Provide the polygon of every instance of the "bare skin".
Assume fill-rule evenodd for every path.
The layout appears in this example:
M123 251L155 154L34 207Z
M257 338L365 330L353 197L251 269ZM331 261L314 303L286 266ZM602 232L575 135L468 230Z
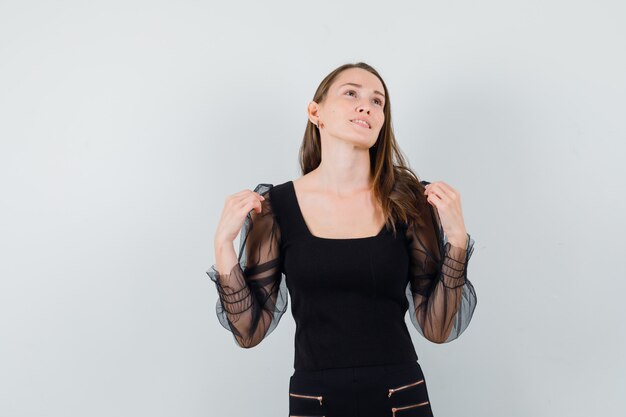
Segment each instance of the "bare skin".
M381 206L373 197L369 155L369 148L375 144L384 122L384 91L381 81L373 74L360 68L351 68L342 72L332 84L323 103L310 102L307 108L309 120L318 126L322 145L321 163L316 169L293 181L300 209L311 234L318 237L339 239L376 236L385 224ZM214 239L218 270L226 274L237 262L233 241L239 232L247 214L250 210L261 211L261 195L250 190L244 190L227 197ZM459 193L445 182L433 182L427 188L426 194L430 204L437 208L442 222L442 226L452 246L465 247L466 238ZM356 118L366 122L365 126L356 122Z
M343 239L373 237L381 231L385 221L379 202L374 199L370 168L369 149L375 144L384 122L384 89L379 79L368 71L358 68L352 68L342 72L333 83L322 103L310 102L307 108L309 120L319 127L322 154L320 166L292 182L301 212L310 233L318 238ZM261 212L263 196L253 191L246 189L227 197L215 237L216 268L220 274L221 286L230 288L238 285L232 281L239 276L231 274L238 262L233 243L249 211ZM428 202L437 209L443 228L451 245L463 248L467 242L461 207L460 194L450 185L440 181L426 186L425 194ZM434 306L432 316L427 316L425 309L418 310L416 317L427 338L437 343L444 343L452 329L454 310L447 308L448 300L444 291L435 291L430 305ZM240 333L247 335L254 310L250 309L238 318ZM251 347L262 340L264 330L259 326L258 333L249 340L237 340L241 346ZM461 287L451 302L458 307L461 300ZM414 305L421 305L424 300L416 296ZM429 317L434 317L438 322L431 324Z
M355 238L375 236L382 228L385 221L380 203L373 197L369 155L369 148L374 145L384 122L384 90L381 82L374 74L359 68L352 68L342 72L331 85L325 100L321 103L311 102L307 108L309 120L318 125L322 146L322 157L320 165L314 170L293 181L301 211L311 233L316 236L327 238ZM366 121L369 126L363 126L352 121L356 118ZM351 82L360 86L343 85Z
M299 205L310 233L317 237L334 239L357 238L376 236L383 227L385 220L380 204L374 199L373 194L369 189L353 191L351 194L341 195L325 192L314 171L293 181Z
M373 198L369 156L369 148L374 145L384 122L384 90L381 82L374 74L359 68L352 68L342 72L331 85L323 103L310 102L307 109L310 121L318 125L322 146L322 157L320 165L314 170L293 182L302 213L311 233L317 237L342 238L375 236L382 228L384 221L381 205ZM427 185L425 193L428 202L437 209L442 225L451 245L463 248L467 242L459 192L442 180ZM354 123L354 119L364 119L370 126ZM351 83L359 85L345 85Z

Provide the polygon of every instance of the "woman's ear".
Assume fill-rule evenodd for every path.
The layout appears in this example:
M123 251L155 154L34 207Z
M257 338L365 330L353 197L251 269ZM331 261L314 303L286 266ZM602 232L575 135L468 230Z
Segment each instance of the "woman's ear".
M308 117L310 121L314 124L319 127L319 104L314 101L309 102L309 103L307 107Z

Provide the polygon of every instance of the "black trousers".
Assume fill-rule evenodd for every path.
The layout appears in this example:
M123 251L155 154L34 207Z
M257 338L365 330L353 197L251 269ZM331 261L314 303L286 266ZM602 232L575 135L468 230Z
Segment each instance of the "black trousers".
M289 385L289 417L423 417L433 417L432 411L428 395L426 382L418 361L401 364L329 369L314 371L296 370L290 378Z

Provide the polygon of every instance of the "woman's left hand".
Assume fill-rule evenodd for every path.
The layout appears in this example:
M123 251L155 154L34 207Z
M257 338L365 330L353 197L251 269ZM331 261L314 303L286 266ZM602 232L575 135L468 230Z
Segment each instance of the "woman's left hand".
M467 235L464 223L462 211L460 193L443 181L435 181L425 186L425 194L429 203L437 209L442 226L450 244L457 247L465 247L467 242Z

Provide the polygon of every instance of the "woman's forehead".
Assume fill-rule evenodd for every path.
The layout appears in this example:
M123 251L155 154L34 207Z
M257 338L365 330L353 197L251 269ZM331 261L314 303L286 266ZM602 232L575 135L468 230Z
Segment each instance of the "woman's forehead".
M351 68L341 72L337 77L333 83L332 88L336 89L341 87L345 84L355 85L355 84L376 90L383 94L384 94L384 88L379 78L369 71L359 68Z

